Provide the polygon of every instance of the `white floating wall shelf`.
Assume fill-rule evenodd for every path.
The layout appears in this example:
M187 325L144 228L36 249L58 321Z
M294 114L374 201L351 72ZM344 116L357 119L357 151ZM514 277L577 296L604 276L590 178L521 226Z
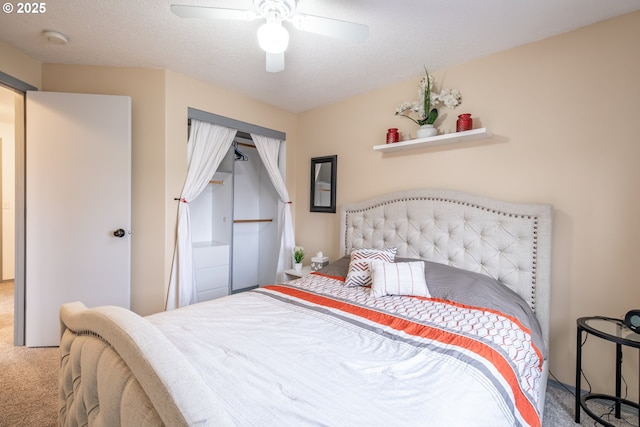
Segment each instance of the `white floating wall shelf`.
M485 139L491 137L491 133L485 128L479 128L466 131L452 133L423 138L404 141L401 142L377 145L373 147L374 150L382 152L391 152L429 147L466 142Z

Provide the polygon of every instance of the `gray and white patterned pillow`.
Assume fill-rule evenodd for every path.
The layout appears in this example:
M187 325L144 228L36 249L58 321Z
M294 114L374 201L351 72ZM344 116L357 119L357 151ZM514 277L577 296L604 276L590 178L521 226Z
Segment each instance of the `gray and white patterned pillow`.
M345 285L349 287L360 286L367 286L372 284L371 273L371 269L370 265L372 261L393 262L398 248L386 248L384 249L356 249L351 252L349 268L345 282Z

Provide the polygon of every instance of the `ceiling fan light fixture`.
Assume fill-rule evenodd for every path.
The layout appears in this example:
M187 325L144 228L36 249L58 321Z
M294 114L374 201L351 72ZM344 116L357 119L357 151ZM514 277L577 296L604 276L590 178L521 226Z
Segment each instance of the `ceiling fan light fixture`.
M266 71L274 73L284 71L285 54L289 41L289 33L282 24L285 20L299 30L354 42L364 42L368 37L370 29L367 25L320 16L300 14L296 12L296 6L297 0L253 0L254 10L242 9L230 9L224 8L174 4L170 6L172 13L183 18L197 18L251 21L255 19L263 19L267 22L258 28L257 37L259 45L266 53Z
M287 50L289 39L289 33L282 25L276 22L267 22L259 27L257 34L259 46L266 52L276 54L282 53Z

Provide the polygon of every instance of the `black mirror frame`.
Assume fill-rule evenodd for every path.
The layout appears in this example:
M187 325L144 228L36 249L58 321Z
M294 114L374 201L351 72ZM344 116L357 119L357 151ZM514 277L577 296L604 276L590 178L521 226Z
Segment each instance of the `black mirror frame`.
M310 190L310 212L336 213L336 190L337 168L337 155L328 156L311 158ZM330 163L331 167L330 198L330 206L321 206L315 205L315 191L316 183L315 174L316 164Z

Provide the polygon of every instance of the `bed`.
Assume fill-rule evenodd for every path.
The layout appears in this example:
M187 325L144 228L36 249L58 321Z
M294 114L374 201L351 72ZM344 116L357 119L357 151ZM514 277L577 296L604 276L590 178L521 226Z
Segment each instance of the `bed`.
M548 366L552 207L548 205L504 202L466 193L440 190L414 190L389 194L341 207L339 258L317 272L298 279L145 317L118 307L86 308L80 301L61 306L60 379L59 385L60 425L198 426L253 425L275 426L440 425L490 426L541 425Z

